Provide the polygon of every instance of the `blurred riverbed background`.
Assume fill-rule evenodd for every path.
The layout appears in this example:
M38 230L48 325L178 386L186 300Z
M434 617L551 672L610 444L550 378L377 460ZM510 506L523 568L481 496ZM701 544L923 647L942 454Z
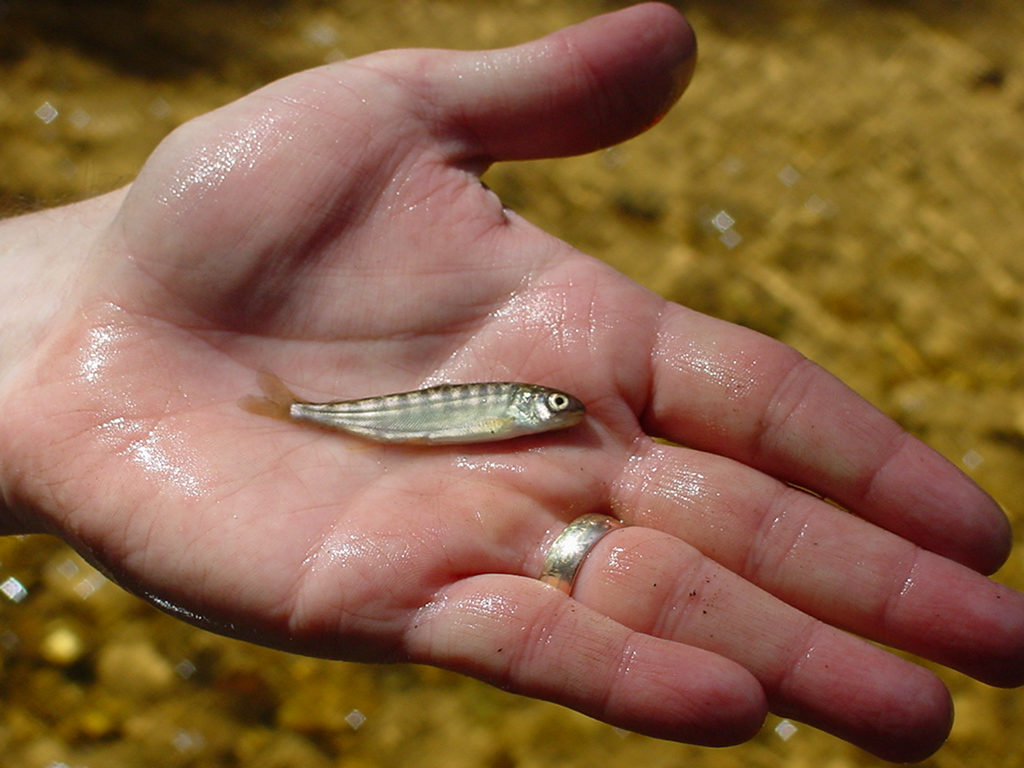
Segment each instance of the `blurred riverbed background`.
M1017 549L997 579L1024 589L1024 320L1024 6L1014 0L695 0L677 3L696 29L701 53L692 87L661 125L622 146L578 158L498 166L485 177L508 205L541 226L675 301L777 337L819 362L971 474L1005 506L1017 529ZM772 718L754 742L726 750L701 749L627 734L556 706L517 697L453 674L416 666L371 666L306 659L222 639L163 615L104 580L63 544L46 537L0 538L0 766L327 768L618 768L622 766L721 768L877 766L885 764L814 729ZM157 143L175 126L293 71L386 48L420 46L472 49L512 45L628 3L573 0L191 0L0 0L0 213L9 215L91 196L129 182ZM959 712L949 744L925 765L941 768L1023 766L1024 697L944 672Z

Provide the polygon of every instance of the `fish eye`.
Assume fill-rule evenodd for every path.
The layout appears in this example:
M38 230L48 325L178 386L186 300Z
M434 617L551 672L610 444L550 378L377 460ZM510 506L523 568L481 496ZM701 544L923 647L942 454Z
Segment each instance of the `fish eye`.
M549 395L547 399L548 407L553 411L562 411L569 407L570 403L569 397L565 394L556 392Z

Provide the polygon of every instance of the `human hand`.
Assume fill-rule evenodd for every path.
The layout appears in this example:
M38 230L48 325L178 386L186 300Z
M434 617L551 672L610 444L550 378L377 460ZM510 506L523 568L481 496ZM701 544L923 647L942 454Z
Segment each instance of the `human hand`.
M408 660L448 667L656 736L708 744L733 743L754 734L768 706L894 759L921 758L942 743L950 718L948 693L935 675L847 634L845 630L919 654L994 684L1017 685L1024 679L1024 599L983 577L1004 560L1010 536L998 507L962 474L798 354L773 340L672 305L506 211L477 178L492 161L569 154L607 146L645 129L675 100L693 68L693 38L679 17L665 6L645 5L600 18L520 48L488 53L395 50L289 77L181 128L163 143L130 188L85 204L6 223L9 261L21 253L20 304L5 301L0 354L0 459L6 532L48 530L69 540L129 588L163 608L213 630L294 651L347 659ZM312 400L373 395L446 381L521 380L561 387L585 400L589 419L571 431L491 445L434 448L383 446L255 417L237 407L266 365ZM601 539L581 569L572 598L537 581L546 549L568 521L589 511L612 514L630 525ZM812 489L852 510L845 512L788 484Z

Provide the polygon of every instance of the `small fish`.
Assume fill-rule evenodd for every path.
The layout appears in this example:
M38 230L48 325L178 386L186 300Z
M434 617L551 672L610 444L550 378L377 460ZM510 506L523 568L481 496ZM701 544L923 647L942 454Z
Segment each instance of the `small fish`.
M242 408L253 413L289 421L304 422L386 443L461 444L496 441L570 427L584 419L585 407L578 399L566 393L538 385L507 382L447 384L410 392L346 401L315 403L297 398L275 374L263 369L257 378L264 397L245 396L239 403Z

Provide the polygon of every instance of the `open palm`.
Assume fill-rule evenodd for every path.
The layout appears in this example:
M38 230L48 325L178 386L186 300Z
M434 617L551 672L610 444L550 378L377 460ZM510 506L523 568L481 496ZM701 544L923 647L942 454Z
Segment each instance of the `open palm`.
M133 186L94 204L101 222L39 343L3 382L4 491L9 514L25 529L50 529L69 539L129 587L167 610L217 631L300 652L348 659L410 660L447 666L650 734L717 745L755 733L767 705L894 758L921 757L937 747L948 729L949 699L937 677L842 630L911 650L996 684L1018 684L1024 676L1021 596L982 577L1004 559L1008 538L1002 513L971 481L821 371L781 344L664 301L503 209L477 176L494 160L584 152L635 135L672 103L692 70L693 41L681 18L664 6L639 6L519 48L489 53L395 51L300 73L182 127L160 145ZM572 430L502 443L434 448L385 446L248 414L236 402L255 390L259 368L267 366L309 399L350 399L447 382L518 379L563 388L587 403L588 419ZM604 538L585 564L572 599L536 580L547 546L568 521L587 512L609 513L632 525ZM851 515L789 483L831 497L857 514Z

